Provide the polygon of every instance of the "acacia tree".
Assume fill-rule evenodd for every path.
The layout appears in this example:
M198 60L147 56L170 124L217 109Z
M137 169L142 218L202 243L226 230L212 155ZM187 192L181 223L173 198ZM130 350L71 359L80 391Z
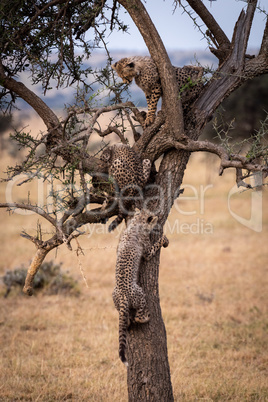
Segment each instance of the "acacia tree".
M23 163L9 169L9 180L22 173L28 173L27 181L39 176L46 180L61 180L66 186L64 194L53 192L54 204L52 209L28 203L1 203L1 207L12 209L20 208L33 211L48 221L54 228L54 236L43 241L41 229L35 237L23 232L23 236L33 242L37 249L29 268L24 289L25 293L31 295L33 278L45 257L53 249L63 244L70 248L72 239L80 235L79 228L85 224L103 222L118 213L118 205L112 194L93 191L90 187L90 176L98 180L107 173L107 165L89 151L91 135L95 130L102 138L114 133L126 144L132 136L134 141L133 149L143 158L149 158L152 163L162 156L158 171L154 168L144 202L150 201L150 207L158 212L160 233L178 194L191 151L207 151L219 156L220 165L219 174L228 168L236 168L237 185L248 186L244 179L256 171L267 173L267 151L259 138L245 154L235 153L230 147L197 140L217 108L228 95L252 78L268 73L268 23L266 14L266 23L259 52L255 57L246 53L252 22L257 6L257 0L248 0L235 25L231 42L201 0L186 0L187 7L191 7L207 27L206 35L211 44L210 50L219 60L218 67L204 85L197 98L184 111L177 90L175 74L162 41L141 0L114 0L112 7L104 0L68 0L37 1L3 0L0 6L1 19L0 34L1 57L0 62L1 107L5 112L12 109L19 97L30 105L45 123L47 130L36 139L24 131L16 132L14 138L29 151ZM107 66L98 72L86 67L84 57L89 60L94 49L102 44L107 49L105 41L105 30L118 28L126 31L124 23L119 20L118 9L123 6L138 28L159 71L163 93L162 109L151 126L144 128L144 115L130 102L121 102L122 84L116 84L110 67L111 57L107 55ZM151 319L147 325L132 325L128 331L127 344L129 401L141 400L172 401L173 397L167 353L166 334L161 312L158 289L159 253L149 261L142 261L140 282L147 296ZM75 84L78 88L76 103L67 109L67 117L60 119L42 99L20 80L24 72L31 76L33 85L41 82L44 94L54 85L58 88ZM101 83L111 94L110 105L99 107L92 106L94 82ZM99 121L102 115L112 111L117 114L106 128ZM81 189L75 191L72 185L78 177ZM97 209L87 209L91 204L101 204ZM174 5L181 6L180 1L175 1Z

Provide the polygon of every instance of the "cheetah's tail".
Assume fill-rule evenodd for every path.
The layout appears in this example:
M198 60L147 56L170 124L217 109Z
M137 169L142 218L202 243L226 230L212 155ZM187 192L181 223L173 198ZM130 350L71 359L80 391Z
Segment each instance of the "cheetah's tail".
M119 356L122 362L127 366L128 366L127 360L125 355L127 331L129 319L129 315L127 302L125 299L120 306L119 317Z

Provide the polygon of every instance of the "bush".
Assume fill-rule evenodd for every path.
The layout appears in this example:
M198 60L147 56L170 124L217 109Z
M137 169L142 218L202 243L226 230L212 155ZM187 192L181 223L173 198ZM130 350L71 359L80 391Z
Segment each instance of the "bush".
M53 295L58 294L73 295L78 296L80 292L78 284L73 278L66 273L62 272L61 267L62 263L56 265L53 261L49 261L42 264L34 279L33 286L34 290L42 290L44 294ZM27 269L23 266L16 268L13 270L8 270L2 278L3 283L6 287L6 291L4 297L8 296L12 288L18 288L22 289L24 285L27 274Z

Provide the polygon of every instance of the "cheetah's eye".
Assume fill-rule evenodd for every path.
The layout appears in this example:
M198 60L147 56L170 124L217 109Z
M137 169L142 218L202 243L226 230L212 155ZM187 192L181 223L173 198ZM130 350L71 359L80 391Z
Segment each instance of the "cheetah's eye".
M147 220L147 223L151 223L153 219L153 216L149 216Z

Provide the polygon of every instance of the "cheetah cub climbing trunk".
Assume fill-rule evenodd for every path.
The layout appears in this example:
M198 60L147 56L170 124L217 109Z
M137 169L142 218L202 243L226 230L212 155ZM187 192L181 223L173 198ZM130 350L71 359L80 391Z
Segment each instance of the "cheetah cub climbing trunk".
M127 361L125 353L126 349L126 344L127 332L129 325L133 322L143 324L148 322L150 318L150 314L147 307L145 295L142 289L138 284L138 276L140 264L142 258L149 259L156 253L159 248L168 246L168 239L163 235L152 247L150 241L150 233L155 227L158 220L157 216L147 211L136 209L133 217L128 223L127 227L121 236L117 250L116 275L116 285L113 292L113 299L115 306L119 313L119 356L122 362L127 365Z

